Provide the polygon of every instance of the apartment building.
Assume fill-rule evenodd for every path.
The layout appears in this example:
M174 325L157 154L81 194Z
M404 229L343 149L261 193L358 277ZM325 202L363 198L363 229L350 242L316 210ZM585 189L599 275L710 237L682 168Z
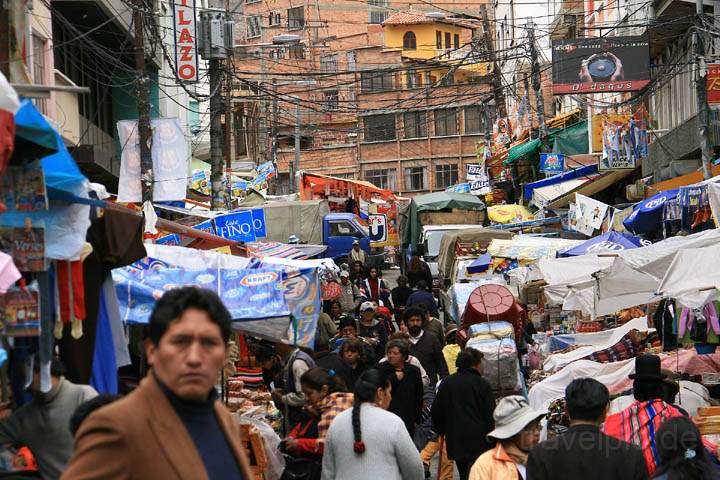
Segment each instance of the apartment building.
M462 60L463 48L472 36L472 29L446 24L441 41L443 46L438 48L434 30L422 27L415 38L414 56L404 57L412 40L385 22L395 14L407 12L430 20L456 16L448 13L431 12L432 7L411 2L396 2L384 0L354 1L346 0L317 4L286 0L269 0L265 2L245 2L242 9L246 19L243 35L236 47L236 70L239 80L236 86L236 107L242 120L238 134L245 144L238 152L254 162L274 158L279 172L279 185L289 188L294 169L352 178L365 178L359 160L365 152L371 160L375 154L362 151L361 145L365 138L361 117L382 107L382 96L396 89L396 95L417 96L421 89L413 93L397 93L431 86L429 82L443 79L442 67ZM477 17L478 7L467 2L454 1L443 4L444 10L453 10L459 18L465 12ZM404 190L400 173L395 179L397 190ZM295 137L299 138L299 161L296 161ZM431 66L438 67L435 75L420 77L431 70ZM409 77L404 71L405 67L416 72ZM457 73L458 81L464 81L463 73Z

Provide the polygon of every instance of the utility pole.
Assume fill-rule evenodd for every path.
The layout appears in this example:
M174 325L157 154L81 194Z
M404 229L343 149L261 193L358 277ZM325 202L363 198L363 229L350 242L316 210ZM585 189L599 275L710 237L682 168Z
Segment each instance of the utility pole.
M228 58L228 52L234 48L233 41L234 31L232 22L228 21L227 14L222 0L214 0L208 9L200 12L199 47L202 57L208 60L210 100L210 146L211 168L211 210L219 210L225 208L225 193L223 189L223 133L222 118L226 111L226 106L223 97L223 61Z
M0 72L6 77L8 82L11 83L14 81L10 77L10 29L9 12L10 2L2 1L4 2L0 2Z
M290 178L291 188L291 192L297 192L299 191L297 183L298 173L300 164L301 148L301 138L300 134L301 116L300 99L296 97L295 114L295 154L292 172L292 177Z
M696 26L694 34L696 61L696 91L699 131L703 173L705 179L710 179L712 176L712 149L708 135L709 125L709 108L707 100L707 68L705 56L705 49L701 30L705 17L703 4L703 0L696 0Z
M133 15L135 39L135 60L138 77L136 85L138 114L138 127L141 171L142 203L153 200L153 165L151 153L151 146L152 136L150 122L149 80L146 69L144 25L147 3L143 0L136 0Z
M483 39L489 58L489 63L492 65L493 71L492 75L493 93L495 100L497 115L502 118L507 117L507 110L502 80L502 74L498 65L495 50L492 39L486 5L481 3L480 8L480 13L482 17L483 25Z
M278 95L277 88L275 84L275 80L273 78L273 94L272 107L271 130L271 150L270 161L276 164L277 156L277 131L279 111L279 107L277 95Z
M531 70L533 86L536 98L536 112L539 124L540 139L544 146L547 136L547 129L545 124L544 105L541 87L541 82L540 69L538 59L538 54L535 43L534 25L532 21L527 24L528 28L529 43L531 60Z
M530 123L529 128L530 139L532 139L532 116L529 110L531 110L530 107L529 84L528 76L526 72L523 73L524 97L523 95L524 108L528 110L527 112L529 123Z

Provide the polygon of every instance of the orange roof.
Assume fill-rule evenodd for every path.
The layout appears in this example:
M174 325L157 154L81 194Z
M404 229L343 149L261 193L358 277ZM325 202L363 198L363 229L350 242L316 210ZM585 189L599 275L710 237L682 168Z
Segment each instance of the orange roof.
M383 25L410 25L428 23L438 20L427 16L423 13L419 12L398 12L388 17L383 23Z

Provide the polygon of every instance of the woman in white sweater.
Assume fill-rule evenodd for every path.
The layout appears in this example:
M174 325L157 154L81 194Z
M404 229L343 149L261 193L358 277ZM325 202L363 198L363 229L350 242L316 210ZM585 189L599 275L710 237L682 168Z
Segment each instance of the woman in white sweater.
M423 464L402 420L394 414L386 411L391 399L391 385L387 374L374 368L363 373L355 384L353 408L340 413L333 421L327 433L323 458L322 480L358 480L371 479L394 480L424 480Z

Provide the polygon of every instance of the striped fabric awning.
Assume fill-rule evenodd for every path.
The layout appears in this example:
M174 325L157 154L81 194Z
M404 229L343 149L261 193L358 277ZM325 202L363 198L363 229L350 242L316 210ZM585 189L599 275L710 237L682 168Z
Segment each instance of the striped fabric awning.
M286 258L298 260L304 260L308 258L303 252L291 245L278 242L251 242L246 244L249 256L260 258L267 257L271 257Z

